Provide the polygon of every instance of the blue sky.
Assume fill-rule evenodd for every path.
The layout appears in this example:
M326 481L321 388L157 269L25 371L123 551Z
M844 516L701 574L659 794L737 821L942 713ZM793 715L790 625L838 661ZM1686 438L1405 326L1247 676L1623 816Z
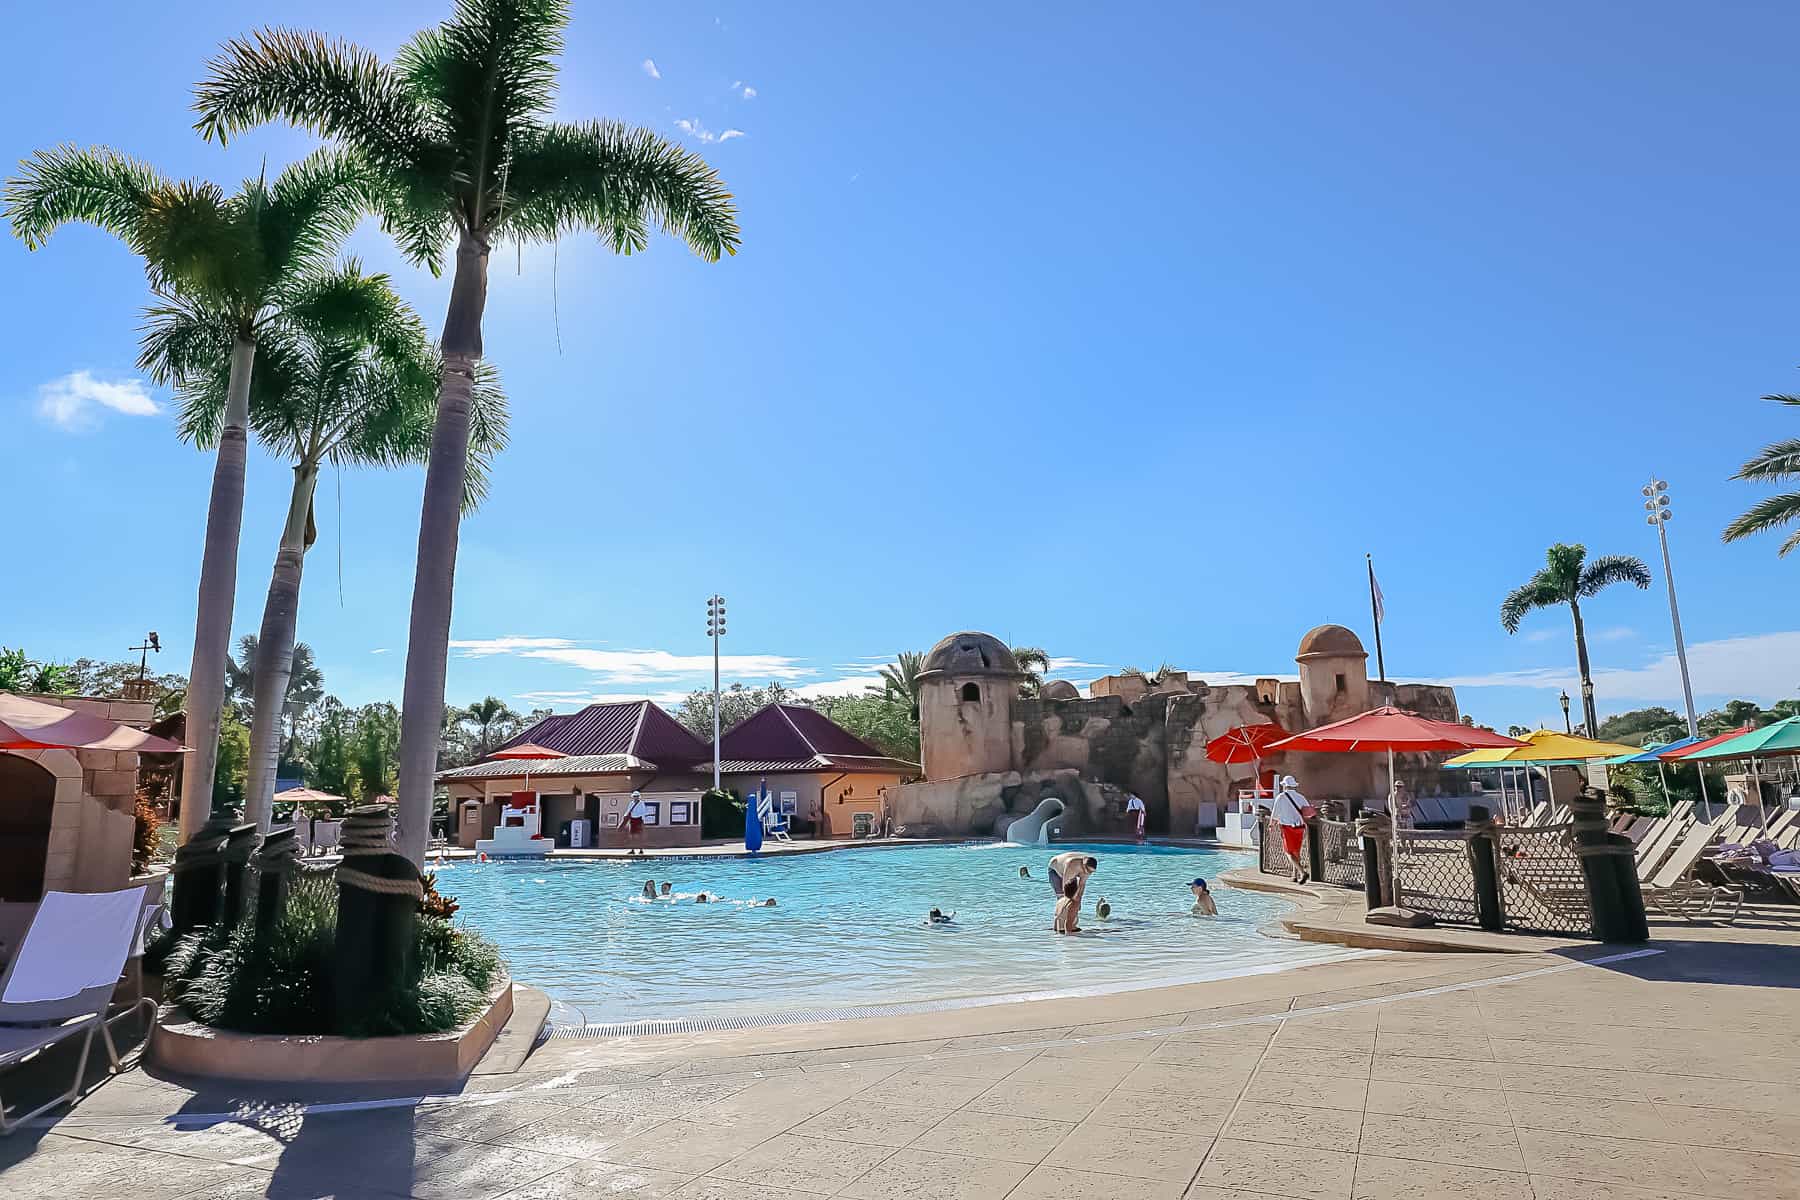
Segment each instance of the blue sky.
M1800 386L1790 70L1800 11L1781 5L976 5L579 3L564 65L561 113L641 122L705 152L740 198L744 252L709 266L668 240L625 260L582 238L495 256L485 341L513 397L513 438L485 507L464 525L449 690L456 703L494 692L520 705L684 691L706 677L703 598L729 596L728 678L849 689L892 653L968 627L1047 647L1070 678L1167 661L1209 677L1288 672L1300 633L1323 620L1369 632L1363 553L1373 552L1387 598L1390 674L1458 682L1465 711L1498 723L1553 721L1574 657L1565 614L1539 614L1508 638L1496 608L1558 539L1653 562L1656 588L1607 592L1587 609L1602 712L1679 699L1660 570L1636 490L1652 470L1672 483L1676 565L1700 701L1800 691L1800 633L1790 600L1800 562L1777 560L1775 537L1725 547L1717 531L1764 492L1727 476L1796 418L1756 397ZM17 572L0 591L0 641L46 657L115 656L155 627L166 668L185 670L210 462L176 441L166 395L133 380L142 273L118 243L72 227L34 254L0 239L7 558ZM272 128L221 151L188 132L190 87L217 43L262 22L316 27L386 52L446 11L438 2L146 6L104 2L15 14L0 140L7 161L65 140L113 145L177 174L233 181L306 152L306 136ZM399 696L421 472L326 476L299 623L336 693L353 702ZM255 631L289 484L285 467L259 454L251 463L236 630ZM406 265L371 224L350 245L438 326L448 286Z

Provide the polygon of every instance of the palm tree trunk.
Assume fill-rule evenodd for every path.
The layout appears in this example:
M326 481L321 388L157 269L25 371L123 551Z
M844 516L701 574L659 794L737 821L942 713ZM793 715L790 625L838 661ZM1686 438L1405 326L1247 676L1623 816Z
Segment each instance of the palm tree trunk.
M186 742L192 751L185 765L180 837L184 843L205 824L211 813L231 630L244 493L250 379L256 348L252 340L240 334L234 341L230 363L227 397L216 454L198 592L194 645L188 685Z
M1592 738L1597 736L1597 722L1594 704L1588 652L1585 638L1584 625L1577 600L1571 598L1570 603L1574 627L1581 687L1583 712L1586 725L1585 736Z
M403 695L396 849L422 867L428 839L443 710L454 579L470 432L470 399L475 368L481 356L481 324L485 303L489 247L479 236L465 233L459 242L453 287L442 338L443 359L439 400L423 496Z
M283 711L292 669L298 603L306 549L306 531L318 474L318 464L304 461L295 466L290 505L270 583L258 639L254 670L253 720L245 802L245 820L256 822L259 832L268 832L272 817L272 803L283 732Z

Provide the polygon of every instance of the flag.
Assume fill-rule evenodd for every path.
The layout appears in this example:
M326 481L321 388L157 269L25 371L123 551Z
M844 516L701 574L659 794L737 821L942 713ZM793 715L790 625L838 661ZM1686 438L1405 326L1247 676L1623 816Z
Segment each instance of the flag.
M1372 558L1370 558L1368 567L1369 571L1369 579L1374 616L1378 624L1385 620L1385 604L1384 597L1372 567Z

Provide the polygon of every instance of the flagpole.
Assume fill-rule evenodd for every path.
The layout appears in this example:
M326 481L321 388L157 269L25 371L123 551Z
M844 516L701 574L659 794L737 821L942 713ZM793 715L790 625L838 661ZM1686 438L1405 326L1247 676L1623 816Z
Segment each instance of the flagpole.
M1379 681L1386 682L1381 632L1381 607L1378 597L1378 589L1372 566L1372 554L1366 554L1372 614L1374 625L1374 632L1377 655Z

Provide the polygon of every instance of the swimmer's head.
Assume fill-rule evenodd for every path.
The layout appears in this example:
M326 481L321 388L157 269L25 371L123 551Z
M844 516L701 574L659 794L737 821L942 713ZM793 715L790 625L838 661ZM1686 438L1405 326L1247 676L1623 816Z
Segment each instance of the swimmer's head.
M1090 872L1096 870L1098 866L1098 862L1097 858L1090 856L1085 859L1086 865Z
M775 898L772 897L765 900L763 906L766 907L777 907L777 902Z
M1028 866L1021 865L1019 869L1018 873L1021 878L1030 878L1030 874Z
M1207 882L1204 878L1196 877L1189 886L1194 890L1203 893L1209 891Z
M1071 899L1075 898L1078 892L1078 884L1072 880L1064 884L1063 891L1064 896Z
M662 895L667 896L671 894L672 888L672 884L665 880L660 887L660 891Z

